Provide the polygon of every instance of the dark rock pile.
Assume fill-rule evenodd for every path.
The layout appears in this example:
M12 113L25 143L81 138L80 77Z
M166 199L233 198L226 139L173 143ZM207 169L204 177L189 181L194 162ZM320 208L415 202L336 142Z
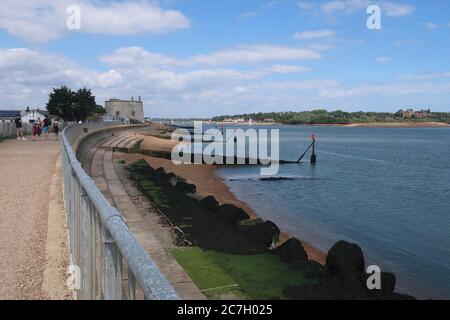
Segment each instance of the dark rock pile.
M393 292L395 291L396 279L394 274L382 272L380 276L381 278L381 289L368 290L367 281L371 275L367 274L365 268L365 261L363 253L359 246L342 241L336 243L328 253L325 266L324 267L317 263L305 262L304 257L304 249L300 242L292 239L288 243L278 249L273 253L280 255L280 259L287 259L292 265L301 269L306 275L315 280L297 287L289 288L285 290L285 296L289 299L326 300L401 300L415 299L410 296Z

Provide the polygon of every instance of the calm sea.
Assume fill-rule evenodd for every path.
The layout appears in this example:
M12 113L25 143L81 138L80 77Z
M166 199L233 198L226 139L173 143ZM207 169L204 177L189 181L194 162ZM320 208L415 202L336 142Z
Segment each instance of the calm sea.
M318 137L317 152L319 161L315 167L307 163L282 165L278 177L288 178L277 181L260 180L259 167L224 167L218 170L237 197L246 202L264 219L272 220L291 235L307 241L323 250L328 250L337 240L345 240L359 244L365 252L368 263L379 265L383 271L395 272L398 279L398 290L416 295L421 298L450 298L450 128L434 129L388 129L280 126L271 128L280 129L281 145L281 160L296 160L311 142L311 134L315 133Z

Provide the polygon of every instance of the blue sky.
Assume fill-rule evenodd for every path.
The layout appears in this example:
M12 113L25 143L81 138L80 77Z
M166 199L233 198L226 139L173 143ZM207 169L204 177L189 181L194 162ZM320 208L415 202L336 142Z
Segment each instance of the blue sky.
M423 0L325 0L321 1L269 0L227 0L222 1L188 0L147 1L53 0L1 0L0 10L0 109L19 109L27 106L43 108L52 86L67 85L75 89L86 86L92 89L101 105L107 98L126 98L142 96L147 117L192 117L267 111L299 111L319 108L355 111L395 111L402 108L429 108L450 112L450 2L446 0L427 1ZM366 25L368 5L377 4L381 10L382 30L369 30ZM67 8L76 4L80 10L81 29L67 30Z

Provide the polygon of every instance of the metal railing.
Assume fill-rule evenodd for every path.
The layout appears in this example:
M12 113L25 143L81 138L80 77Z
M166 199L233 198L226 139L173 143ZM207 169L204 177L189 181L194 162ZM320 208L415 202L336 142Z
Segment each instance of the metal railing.
M62 134L62 168L64 197L69 233L71 264L80 274L78 275L79 283L75 289L76 299L87 300L119 300L126 299L135 300L138 291L145 299L158 300L178 300L179 296L129 229L120 212L112 207L96 186L93 180L86 174L77 158L71 144L83 134L84 126L77 125L67 127Z

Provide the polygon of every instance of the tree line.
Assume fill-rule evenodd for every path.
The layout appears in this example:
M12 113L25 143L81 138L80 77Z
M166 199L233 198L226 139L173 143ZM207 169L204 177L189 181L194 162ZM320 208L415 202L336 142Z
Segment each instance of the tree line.
M427 118L420 118L404 119L400 113L378 112L347 112L339 110L330 112L326 110L312 110L314 111L291 112L280 112L258 113L235 115L225 115L212 118L213 121L221 122L227 119L243 119L247 120L252 119L253 121L262 122L267 120L285 124L340 124L363 123L390 122L411 121L419 121L423 122L427 121L446 122L450 122L450 113L439 112L441 113L431 112Z
M91 90L86 88L83 88L73 92L68 86L62 86L59 88L53 88L53 90L49 96L49 100L46 106L47 111L53 116L61 119L65 121L75 121L96 120L106 113L106 110L101 106L96 104L95 96L93 96Z

